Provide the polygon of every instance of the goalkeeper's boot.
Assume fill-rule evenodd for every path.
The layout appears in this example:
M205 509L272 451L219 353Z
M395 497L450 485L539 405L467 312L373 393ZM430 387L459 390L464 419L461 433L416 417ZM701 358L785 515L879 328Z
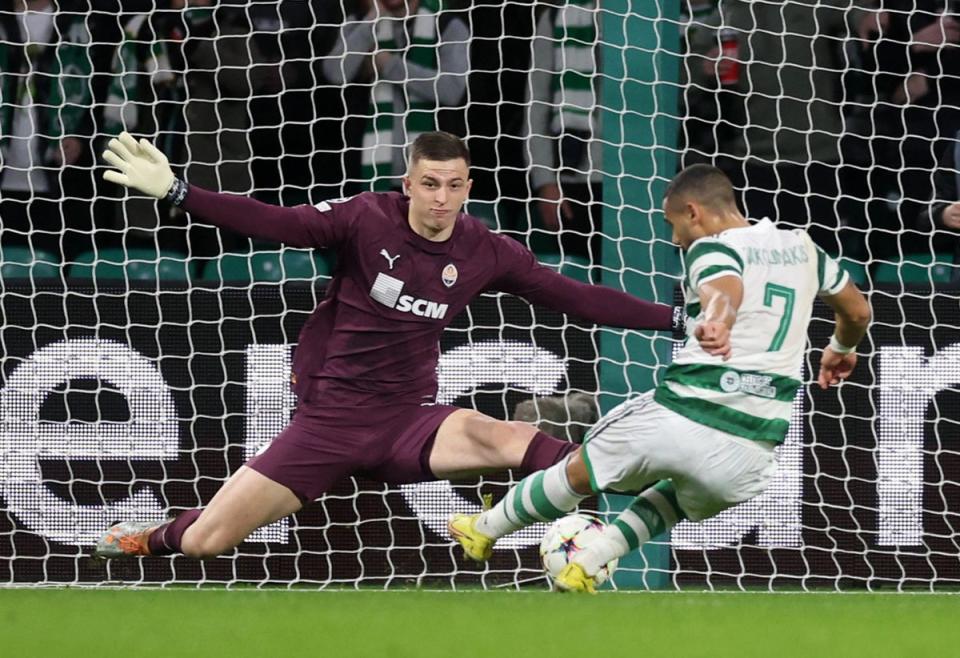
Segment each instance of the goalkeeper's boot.
M558 591L565 592L583 593L596 594L596 582L594 576L589 576L581 565L575 562L570 562L564 567L556 577L554 583L555 587Z
M465 558L479 562L485 562L492 557L493 547L496 540L480 532L475 526L481 514L468 515L464 514L457 514L450 518L447 525L449 534L462 546ZM484 505L484 510L490 509L493 497L488 494L483 497Z
M137 556L147 556L151 555L148 543L149 536L160 526L156 523L134 522L130 521L113 525L97 543L94 552L95 556L102 559L112 559Z

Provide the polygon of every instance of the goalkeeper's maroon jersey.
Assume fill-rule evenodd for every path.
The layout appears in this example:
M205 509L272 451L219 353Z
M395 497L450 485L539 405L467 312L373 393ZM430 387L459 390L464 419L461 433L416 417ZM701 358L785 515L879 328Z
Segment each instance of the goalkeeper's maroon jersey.
M591 322L638 329L671 329L672 307L649 303L613 289L580 283L539 264L533 254L518 242L490 231L483 223L461 212L450 238L438 243L417 235L407 222L409 199L398 193L364 193L352 198L290 208L271 206L243 197L213 193L191 186L184 208L195 216L253 237L275 240L294 246L328 248L336 251L338 266L324 298L304 325L294 357L295 389L302 403L326 408L433 403L436 394L439 339L445 326L483 291L503 291Z

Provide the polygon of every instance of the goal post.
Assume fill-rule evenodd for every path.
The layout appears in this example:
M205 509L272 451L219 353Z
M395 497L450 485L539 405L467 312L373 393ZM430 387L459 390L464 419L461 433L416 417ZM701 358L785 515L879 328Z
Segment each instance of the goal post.
M663 192L677 165L678 97L680 44L679 35L679 3L664 1L612 0L601 4L602 73L601 122L604 143L603 160L604 211L603 216L602 282L644 298L672 304L680 262L660 210ZM603 413L632 396L655 387L658 370L669 363L671 338L651 332L625 332L605 328L600 331L600 408ZM614 579L617 586L659 588L669 584L669 544L660 536L637 553L623 558ZM608 512L614 513L628 505L628 497L609 495L604 497Z

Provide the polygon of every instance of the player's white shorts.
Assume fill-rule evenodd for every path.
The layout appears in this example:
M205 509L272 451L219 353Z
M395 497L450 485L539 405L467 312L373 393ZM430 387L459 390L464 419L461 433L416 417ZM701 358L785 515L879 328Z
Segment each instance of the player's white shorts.
M697 521L711 517L732 506L760 494L768 485L776 471L774 445L738 437L692 421L656 403L651 391L618 406L602 417L592 429L583 449L594 490L635 492L662 479L672 479L679 504L690 520Z

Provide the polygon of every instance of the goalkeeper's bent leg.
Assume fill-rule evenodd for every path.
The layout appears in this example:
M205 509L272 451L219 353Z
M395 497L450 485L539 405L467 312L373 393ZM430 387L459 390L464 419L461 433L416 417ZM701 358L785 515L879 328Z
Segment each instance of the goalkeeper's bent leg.
M476 523L476 530L491 538L496 539L539 521L553 521L575 509L580 502L592 494L587 487L572 484L568 475L568 464L575 473L580 469L584 470L582 481L586 478L585 467L578 453L544 470L532 474L513 487L497 505L481 514Z
M242 466L217 493L193 524L186 528L180 538L180 550L189 557L204 558L219 555L237 546L258 528L298 511L305 504L290 489L247 466Z
M190 557L205 558L219 555L237 546L257 528L294 513L304 504L289 488L244 465L239 469L218 492L205 509L188 510L169 522L150 528L141 523L121 523L110 529L98 545L96 553L101 557L110 558L143 555L161 556L182 553Z
M601 536L584 549L576 553L571 561L581 565L588 576L593 576L613 559L622 557L675 525L686 516L678 503L673 483L668 480L662 480L636 497L627 509L622 512L613 522L605 528Z
M112 526L97 545L95 554L103 558L130 557L140 555L170 555L177 553L196 558L214 557L225 553L238 545L256 529L296 512L305 504L292 490L247 466L241 466L220 489L204 510L188 510L171 521L151 528L145 523L127 522Z

